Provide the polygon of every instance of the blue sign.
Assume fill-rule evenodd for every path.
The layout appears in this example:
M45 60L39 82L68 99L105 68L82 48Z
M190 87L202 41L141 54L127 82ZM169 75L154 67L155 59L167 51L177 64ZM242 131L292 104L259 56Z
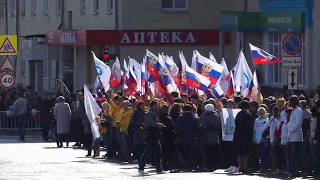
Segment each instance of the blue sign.
M249 77L245 72L244 75L246 82L245 81L246 88L249 88L251 81Z
M299 35L293 34L289 34L283 38L282 43L282 47L285 52L286 53L290 55L295 55L301 52L302 46L302 40Z
M100 66L96 66L97 72L98 72L98 76L102 76L103 72L102 68Z

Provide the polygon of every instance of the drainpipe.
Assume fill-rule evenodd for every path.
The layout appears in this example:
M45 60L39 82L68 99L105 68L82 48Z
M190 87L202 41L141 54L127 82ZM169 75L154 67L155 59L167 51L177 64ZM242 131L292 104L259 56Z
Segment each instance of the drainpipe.
M19 10L20 4L20 0L16 0L16 22L15 27L16 25L15 30L16 32L15 33L17 36L17 44L19 50L19 47L20 49L19 44L20 46L19 41L20 43L19 38L19 22L20 14ZM17 68L18 64L18 53L15 58L14 66ZM15 77L17 74L15 71L14 73ZM6 1L6 6L8 6L7 2Z
M61 0L61 4L60 5L61 9L60 16L60 23L58 29L59 30L61 30L63 28L64 24L65 9L65 1L63 0Z
M114 11L115 26L115 30L119 30L120 29L119 26L119 13L120 15L119 8L119 0L115 0L114 3L115 1L114 6L115 4ZM118 58L120 59L120 47L118 44L116 47L116 55L119 56Z
M5 15L5 21L4 19L5 23L5 34L8 35L8 12L9 14L8 9L8 0L5 0L4 7L5 5L5 12L4 17Z
M63 55L62 53L63 47L60 45L59 51L60 49L59 55L60 53L59 58L59 74L58 72L59 80L61 81L55 81L59 83L60 83L60 89L62 93L63 91L63 82L62 84L63 80L63 61L62 59ZM60 18L60 23L58 29L59 30L61 30L64 26L65 7L65 0L61 0L60 9L61 7Z
M245 32L242 33L243 40L242 45L243 53L247 52L246 51L246 43ZM247 12L248 10L248 0L244 0L244 12Z

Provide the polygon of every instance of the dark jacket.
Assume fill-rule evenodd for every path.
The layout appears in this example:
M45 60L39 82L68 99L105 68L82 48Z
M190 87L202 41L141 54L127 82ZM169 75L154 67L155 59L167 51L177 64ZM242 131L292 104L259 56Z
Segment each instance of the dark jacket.
M207 145L215 145L219 144L219 142L221 131L221 124L220 119L217 112L204 112L200 118L201 124L200 122L199 131L199 137L202 144L206 146Z
M157 113L153 110L149 110L145 115L144 122L144 129L146 133L146 143L149 144L160 144L160 129L158 124L159 122Z
M186 145L195 144L196 142L196 138L198 131L198 123L192 112L184 112L177 120L175 124L176 143L182 145Z
M246 110L241 110L237 115L235 119L235 126L234 138L233 140L237 147L248 147L252 144L253 138L253 126L251 120L252 117L249 114ZM249 151L249 148L248 149Z
M145 140L145 134L143 126L145 118L145 111L140 109L136 109L132 115L129 126L129 129L132 129L133 133L133 144L137 145L138 144L144 144Z
M160 116L160 123L163 123L164 126L166 126L161 129L161 141L164 143L173 143L175 141L174 124L171 118L171 117L164 113L161 113Z

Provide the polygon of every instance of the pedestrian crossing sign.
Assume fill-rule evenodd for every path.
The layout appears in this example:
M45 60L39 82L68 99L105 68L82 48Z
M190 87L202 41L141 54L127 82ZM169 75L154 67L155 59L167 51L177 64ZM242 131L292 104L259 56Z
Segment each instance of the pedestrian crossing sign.
M15 72L15 68L12 63L9 57L7 56L6 56L3 62L0 67L0 72Z
M15 35L0 35L0 55L17 55L17 36Z

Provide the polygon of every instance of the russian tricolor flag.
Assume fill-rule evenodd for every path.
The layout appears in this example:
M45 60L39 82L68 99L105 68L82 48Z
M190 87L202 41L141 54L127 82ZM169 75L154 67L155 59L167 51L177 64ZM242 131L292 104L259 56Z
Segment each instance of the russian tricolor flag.
M261 49L249 43L252 55L253 60L255 65L260 64L274 64L282 61L277 57L276 57Z
M146 54L146 61L147 65L146 65L148 73L149 73L149 77L148 78L149 82L154 82L161 79L160 78L159 73L161 69L161 65L158 60L158 57L149 51L147 49Z
M236 70L232 69L229 74L229 75L226 79L227 83L228 81L228 86L227 97L231 98L233 97L235 93L235 89L234 80L235 71Z
M197 67L197 72L198 72L209 79L210 80L212 85L216 85L219 80L222 73L224 69L224 67L217 63L201 55L198 51L194 51L194 55L196 59Z
M187 65L186 66L186 80L188 87L189 88L193 88L202 90L206 92L210 84L211 83L209 79L202 75L198 73Z
M112 87L116 87L121 86L122 82L122 80L123 72L121 71L120 62L118 58L119 57L117 57L115 62L112 67L112 71L110 80L110 84Z

